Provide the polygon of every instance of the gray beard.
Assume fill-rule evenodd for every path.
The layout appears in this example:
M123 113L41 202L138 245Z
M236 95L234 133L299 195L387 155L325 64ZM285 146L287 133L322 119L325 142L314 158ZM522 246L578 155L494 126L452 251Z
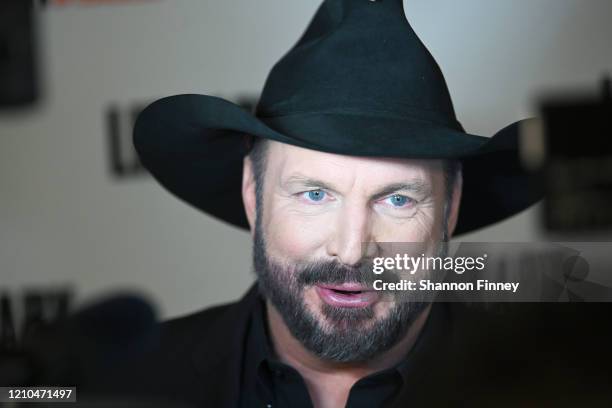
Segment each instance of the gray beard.
M335 362L361 362L369 360L389 350L403 338L410 327L430 302L420 299L407 299L405 295L391 299L393 306L384 318L374 320L374 311L372 307L358 308L342 308L324 304L322 308L322 313L330 324L324 325L309 311L303 297L304 287L320 283L340 283L349 281L370 284L374 278L372 272L363 268L353 268L334 262L312 262L286 267L273 261L267 254L266 245L260 222L261 217L257 217L254 237L253 258L254 270L258 279L260 292L276 308L290 332L305 348L320 358ZM437 254L445 251L446 246L442 245Z

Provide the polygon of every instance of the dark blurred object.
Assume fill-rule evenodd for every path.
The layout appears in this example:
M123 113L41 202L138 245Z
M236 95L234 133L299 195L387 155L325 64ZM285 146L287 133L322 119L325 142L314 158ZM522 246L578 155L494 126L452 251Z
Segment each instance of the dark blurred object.
M15 385L15 386L31 384L34 378L36 369L31 355L26 350L28 343L37 338L41 330L62 323L67 316L72 296L70 290L29 290L23 296L23 312L22 323L18 325L15 311L16 307L8 293L3 293L0 299L0 386ZM17 301L17 297L12 299Z
M106 115L110 171L113 176L117 178L122 178L133 177L142 174L146 174L145 170L140 162L132 144L131 136L134 122L140 111L143 109L144 105L132 105L130 109L126 110L122 110L118 105L114 104L108 108Z
M5 352L12 351L17 348L17 340L12 310L10 300L8 294L3 294L0 298L0 353Z
M56 384L80 386L82 391L99 386L105 382L105 374L112 370L119 364L137 357L154 347L158 341L156 313L148 302L138 296L130 294L121 294L94 302L58 324L39 326L30 332L23 342L23 349L34 364L31 377L33 385Z
M25 106L33 103L39 98L39 89L37 63L37 40L35 22L35 5L33 1L23 0L1 0L0 5L0 108Z
M140 394L136 396L126 397L134 388L128 380L137 383L138 378L129 378L119 384L114 383L118 374L124 373L123 367L145 356L159 345L159 327L155 310L149 302L137 294L119 293L95 301L64 318L49 323L48 303L44 297L29 293L24 300L27 308L23 334L17 347L0 354L0 386L32 386L53 384L64 386L76 386L79 400L84 406L143 407L186 407L175 402ZM2 300L2 315L11 315L10 302ZM7 332L10 344L13 345L14 324ZM60 311L66 310L64 302L57 302L55 310ZM70 406L83 406L71 402ZM12 317L6 321L12 323Z
M542 174L545 193L544 208L544 225L547 230L553 232L594 232L612 229L612 213L609 208L612 201L612 102L610 87L610 80L607 76L603 81L603 95L599 97L576 96L549 100L541 105L542 116L544 120L543 142L544 152Z
M13 385L23 385L28 381L31 368L30 363L25 355L18 348L17 338L11 302L8 294L3 293L0 299L0 386Z

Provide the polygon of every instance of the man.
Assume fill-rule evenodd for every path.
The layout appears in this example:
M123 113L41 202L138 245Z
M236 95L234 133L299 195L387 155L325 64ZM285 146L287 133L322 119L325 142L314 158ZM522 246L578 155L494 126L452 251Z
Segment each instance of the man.
M319 152L272 141L260 141L252 154L244 160L243 193L247 217L254 233L254 263L261 291L266 301L267 322L272 347L284 370L303 377L307 390L292 390L290 400L311 398L315 407L345 407L350 396L352 405L365 400L369 406L381 406L396 390L365 391L359 388L359 380L368 376L373 380L379 378L374 374L398 365L414 345L430 312L431 306L421 302L404 302L384 301L378 292L373 291L361 266L369 249L361 243L390 242L426 242L431 252L456 224L460 191L460 175L453 173L451 201L447 202L444 164L439 161L353 157ZM253 166L252 159L263 162Z
M428 254L443 254L445 242L454 235L483 227L523 210L539 198L531 192L516 155L518 123L510 125L491 138L466 134L457 121L446 85L437 64L408 24L400 0L330 0L323 2L300 41L272 68L254 116L227 101L204 95L180 95L156 101L139 116L134 133L135 145L144 165L172 193L209 214L251 231L254 240L253 257L257 283L241 301L207 310L165 323L160 351L139 378L148 377L148 390L202 407L368 407L412 404L436 398L428 386L444 377L443 352L452 318L447 306L411 297L386 298L371 289L366 264L381 252L381 242L417 242ZM434 374L435 364L443 370Z

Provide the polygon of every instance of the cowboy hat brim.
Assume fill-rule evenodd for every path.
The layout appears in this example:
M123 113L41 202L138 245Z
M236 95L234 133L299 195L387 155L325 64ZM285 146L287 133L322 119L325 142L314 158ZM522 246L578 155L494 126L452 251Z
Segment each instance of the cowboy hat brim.
M461 160L463 168L463 189L458 222L454 235L463 234L492 224L520 212L541 199L542 194L534 185L529 173L520 164L518 153L519 126L525 121L516 122L499 131L491 138L469 134L430 118L391 115L384 112L357 112L351 111L313 112L268 118L255 116L229 101L206 95L186 94L163 98L152 103L141 112L134 127L134 145L142 163L161 185L181 199L207 213L241 228L248 228L241 196L241 185L243 158L247 150L242 138L246 134L311 149L340 154L358 156L442 159L452 158Z

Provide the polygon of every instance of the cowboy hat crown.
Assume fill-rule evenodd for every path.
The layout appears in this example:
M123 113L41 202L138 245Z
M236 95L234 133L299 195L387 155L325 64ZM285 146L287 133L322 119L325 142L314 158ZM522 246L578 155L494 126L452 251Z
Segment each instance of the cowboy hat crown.
M389 116L410 117L420 121L427 120L451 127L458 128L452 103L444 78L437 63L412 29L405 17L401 0L370 1L365 0L324 1L300 40L271 70L263 90L257 110L257 116L263 119L270 117L305 114L309 115L330 113L351 115L374 114Z

